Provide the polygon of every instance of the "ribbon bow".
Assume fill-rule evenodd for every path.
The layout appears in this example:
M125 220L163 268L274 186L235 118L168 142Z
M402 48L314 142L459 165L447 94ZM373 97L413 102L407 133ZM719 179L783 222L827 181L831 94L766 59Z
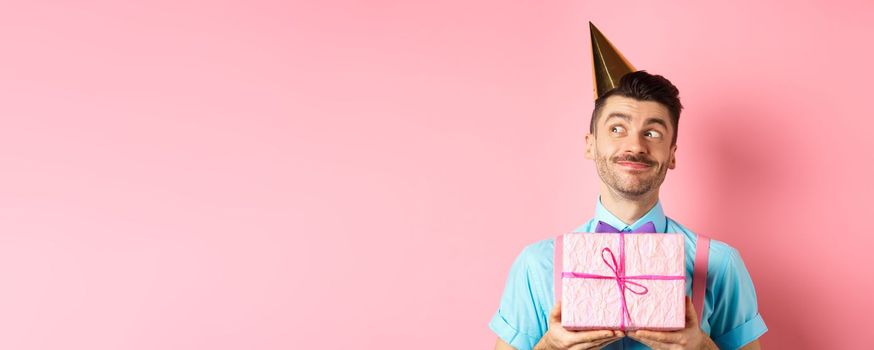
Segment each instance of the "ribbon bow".
M563 272L561 277L595 278L593 279L615 279L620 293L621 305L621 314L620 329L626 331L626 318L630 325L632 322L626 299L625 291L627 290L638 295L643 295L648 293L648 288L637 282L631 281L631 279L646 280L674 280L685 279L685 276L646 275L628 276L625 275L625 250L624 237L625 233L606 223L599 221L596 227L595 233L619 233L619 259L618 263L614 254L610 248L606 247L601 250L602 259L607 266L614 272L614 276L608 276L592 274L572 272ZM656 233L654 224L650 221L632 231L632 233ZM628 285L641 288L636 290ZM610 257L609 261L606 256Z

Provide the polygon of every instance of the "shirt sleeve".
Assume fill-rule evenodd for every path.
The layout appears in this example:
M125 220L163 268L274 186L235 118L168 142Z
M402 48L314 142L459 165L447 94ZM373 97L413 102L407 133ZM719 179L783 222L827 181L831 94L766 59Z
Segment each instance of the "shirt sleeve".
M531 246L522 250L512 265L501 300L499 308L493 317L489 325L493 332L504 341L519 350L530 350L536 345L545 331L544 326L540 324L543 313L539 304L536 300L536 296L540 294L536 287L532 288L532 283L536 284L539 276L531 272Z
M712 312L709 318L711 327L710 336L720 349L738 349L758 338L768 330L758 310L756 294L751 277L736 249L729 247L727 256L723 261L722 267L714 277Z

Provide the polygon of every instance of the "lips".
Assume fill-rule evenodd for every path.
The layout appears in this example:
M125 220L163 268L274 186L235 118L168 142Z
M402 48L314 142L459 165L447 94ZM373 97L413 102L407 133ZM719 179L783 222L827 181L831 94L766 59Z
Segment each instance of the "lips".
M626 168L637 170L640 170L645 169L650 167L650 165L645 163L634 162L628 161L620 161L616 163Z

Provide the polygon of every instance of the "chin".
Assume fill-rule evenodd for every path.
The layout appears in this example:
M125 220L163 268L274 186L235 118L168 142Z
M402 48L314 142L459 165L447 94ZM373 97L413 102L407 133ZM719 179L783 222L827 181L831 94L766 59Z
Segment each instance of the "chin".
M640 196L651 192L652 188L654 187L652 183L647 184L647 183L636 181L628 181L618 188L614 188L619 192L628 195Z

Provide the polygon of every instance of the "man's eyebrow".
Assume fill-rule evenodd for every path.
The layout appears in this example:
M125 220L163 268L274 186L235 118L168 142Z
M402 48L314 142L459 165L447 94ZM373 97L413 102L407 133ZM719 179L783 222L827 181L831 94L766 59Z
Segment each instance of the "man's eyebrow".
M662 126L666 129L669 129L666 123L663 119L659 118L649 118L645 121L644 125L654 124L658 124Z
M614 118L619 118L624 120L630 123L631 117L625 114L617 112L613 112L608 115L605 119L605 124L609 119Z
M618 112L613 112L608 115L605 119L605 123L612 118L619 118L625 120L626 122L630 122L631 118L629 115ZM651 117L651 118L646 119L644 125L654 124L658 124L662 126L668 130L668 126L664 119Z

